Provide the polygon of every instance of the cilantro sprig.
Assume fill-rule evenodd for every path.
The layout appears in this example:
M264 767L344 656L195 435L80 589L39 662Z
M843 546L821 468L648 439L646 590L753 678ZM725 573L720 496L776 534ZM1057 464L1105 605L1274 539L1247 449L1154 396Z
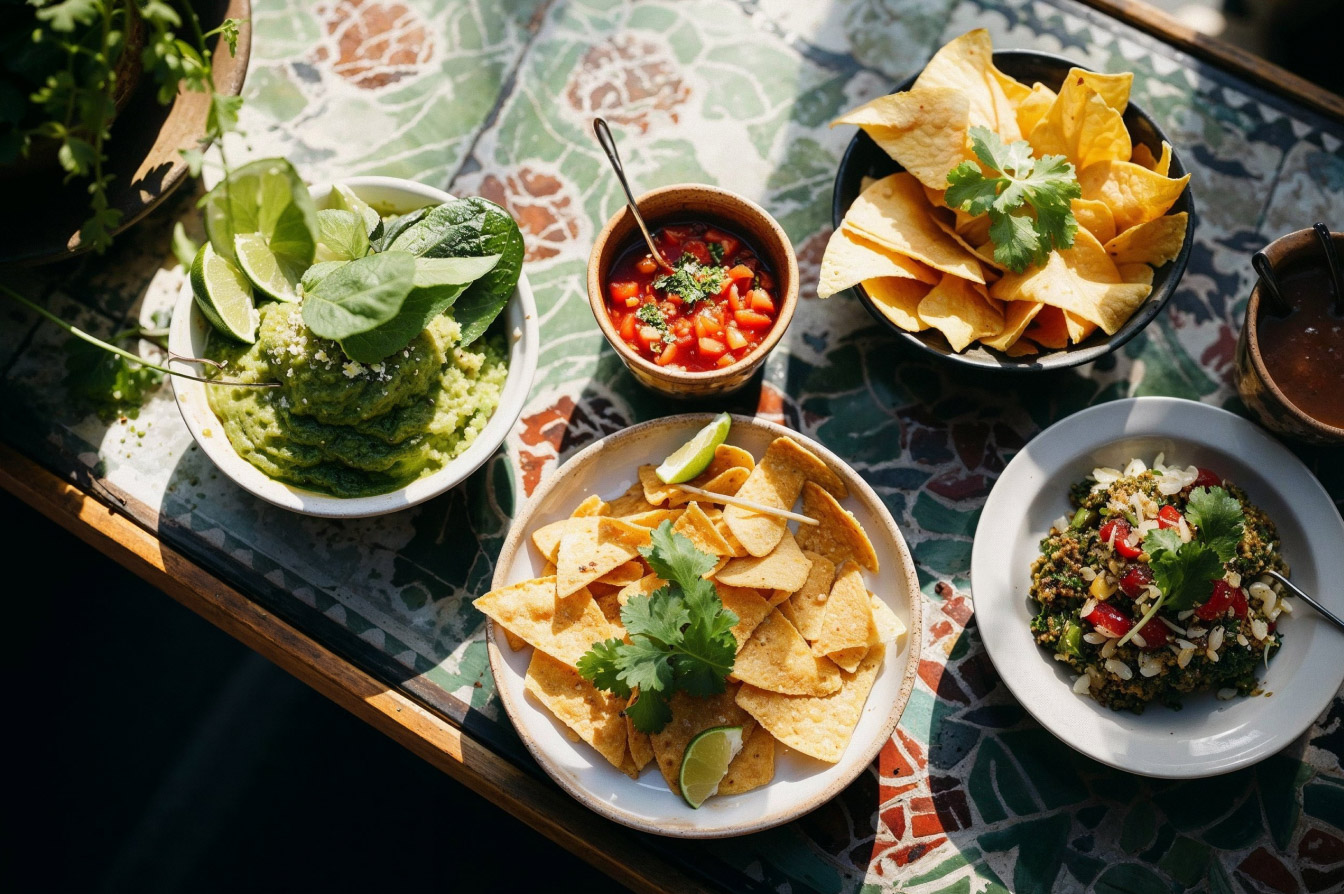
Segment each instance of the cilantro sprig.
M670 295L675 295L687 304L692 305L720 293L723 289L726 281L727 271L726 267L702 264L692 255L686 252L675 264L675 270L670 273L665 273L652 280L653 287L664 291Z
M1073 165L1062 156L1048 155L1034 160L1030 144L1021 140L1006 145L996 133L980 125L970 128L972 150L984 168L967 159L948 172L945 204L977 216L988 214L995 261L1019 274L1029 267L1045 263L1051 250L1071 248L1078 226L1071 209L1071 200L1082 196Z
M676 337L671 331L663 313L656 303L650 302L640 306L636 312L636 318L658 331L662 340L666 344L670 344L676 341Z
M1195 526L1195 538L1185 543L1173 528L1156 529L1148 533L1143 542L1156 585L1162 594L1143 616L1120 641L1122 645L1163 607L1177 612L1195 608L1210 599L1215 581L1224 578L1224 564L1234 558L1244 529L1244 513L1239 501L1221 487L1194 489L1189 495L1185 512L1186 520Z
M736 641L731 631L740 618L725 609L712 582L702 576L715 566L716 558L697 549L689 539L673 531L670 522L664 522L651 534L651 544L639 550L653 571L668 584L648 595L631 597L620 613L630 641L613 638L595 644L578 662L579 673L599 688L626 699L637 690L638 696L625 711L637 730L650 733L659 731L671 720L670 698L677 689L701 698L725 691L725 679L735 663Z

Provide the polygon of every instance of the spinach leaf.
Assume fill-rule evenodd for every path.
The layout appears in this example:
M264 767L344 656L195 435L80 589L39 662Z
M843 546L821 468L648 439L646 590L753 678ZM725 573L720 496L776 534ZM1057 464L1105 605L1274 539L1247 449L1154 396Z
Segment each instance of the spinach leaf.
M356 213L347 210L325 209L317 212L319 231L319 238L314 257L318 261L351 260L365 256L368 252L370 244L364 221Z
M381 237L383 224L382 218L374 209L361 199L347 186L338 183L334 185L329 201L333 209L353 212L364 222L365 228L370 241Z
M406 252L390 251L380 254L370 255L348 262L322 279L305 295L302 308L304 322L312 332L321 337L338 340L374 329L395 317L401 309L414 284L415 264L413 256Z
M315 286L333 272L348 262L345 261L322 261L314 264L303 274L300 283L300 291L304 294L310 293Z
M409 228L423 219L435 206L426 206L396 217L383 223L383 229L381 235L375 237L371 235L371 241L374 250L380 252L388 250L396 239Z
M462 328L462 346L468 345L481 336L501 311L513 293L520 275L524 251L523 239L515 221L498 205L478 197L452 200L434 208L421 220L405 230L392 244L392 248L431 258L472 257L497 254L500 260L491 270L473 283L454 305L454 315Z

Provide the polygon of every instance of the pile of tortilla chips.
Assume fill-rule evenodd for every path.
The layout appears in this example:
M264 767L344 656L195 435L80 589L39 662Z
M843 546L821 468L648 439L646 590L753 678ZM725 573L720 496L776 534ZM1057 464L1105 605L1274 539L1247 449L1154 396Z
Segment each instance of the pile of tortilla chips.
M730 506L723 509L691 499L677 487L663 484L648 465L638 469L639 483L609 503L591 495L568 518L533 530L531 540L545 562L545 576L486 593L474 604L504 629L511 648L534 647L524 688L578 739L588 743L613 765L635 779L654 760L675 794L684 750L698 732L720 725L743 725L744 744L720 785L718 795L743 793L773 779L776 742L825 762L838 762L858 721L887 649L905 633L903 622L865 585L864 572L878 573L878 558L862 526L838 501L848 495L844 484L821 459L786 436L772 442L758 464L748 451L726 444L717 447L712 464L689 485L789 511L801 496L803 514L820 523L791 529L787 520ZM741 619L733 630L739 650L724 694L698 699L679 691L671 698L672 720L652 736L637 731L622 713L626 703L595 687L577 673L576 662L593 643L624 635L619 610L630 597L662 586L638 551L662 521L719 560L709 574L724 605Z
M989 33L977 29L947 44L930 61L909 91L875 99L832 123L860 125L905 171L868 184L827 244L817 294L823 298L861 282L876 307L896 325L909 331L939 329L957 353L977 342L1015 357L1081 342L1098 329L1112 336L1150 295L1154 268L1172 261L1181 250L1188 222L1186 212L1167 215L1190 177L1168 178L1172 147L1164 143L1159 159L1144 145L1133 145L1123 121L1133 74L1097 74L1073 67L1057 91L1039 82L1027 87L994 67ZM1025 138L1036 156L1063 155L1073 164L1083 195L1071 203L1079 227L1072 248L1052 252L1045 264L1014 274L994 262L988 215L972 216L943 204L948 172L973 156L967 131L974 125L988 127L1008 143Z

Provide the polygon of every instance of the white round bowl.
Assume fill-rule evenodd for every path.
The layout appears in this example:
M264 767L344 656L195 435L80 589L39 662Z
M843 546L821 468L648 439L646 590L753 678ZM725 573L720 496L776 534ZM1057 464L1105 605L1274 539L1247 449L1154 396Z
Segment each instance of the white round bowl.
M435 472L390 492L366 497L341 498L295 487L268 477L235 451L207 400L205 384L176 376L171 377L177 404L187 426L202 451L236 484L271 504L303 514L323 517L352 518L385 514L416 505L453 488L483 464L503 442L519 418L535 375L539 343L537 312L529 282L524 272L503 313L509 333L509 370L498 407L482 432L462 454ZM379 176L347 178L341 182L369 204L398 213L453 200L447 192L403 179ZM169 334L169 351L181 356L203 357L211 328L194 301L189 283L177 298ZM311 195L320 207L330 194L331 186L314 188Z

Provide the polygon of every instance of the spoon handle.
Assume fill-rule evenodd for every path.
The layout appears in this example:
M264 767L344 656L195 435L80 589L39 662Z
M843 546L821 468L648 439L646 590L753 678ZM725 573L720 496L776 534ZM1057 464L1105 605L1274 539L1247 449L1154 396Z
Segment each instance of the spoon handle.
M1344 314L1344 281L1341 277L1340 260L1330 230L1324 222L1316 222L1313 227L1324 252L1330 274L1333 292L1333 309L1338 314Z
M1344 631L1344 621L1321 605L1317 600L1310 596L1281 574L1273 570L1267 570L1267 574L1284 585L1295 596L1305 602L1340 629Z
M1276 314L1285 315L1292 311L1280 289L1277 277L1270 260L1264 251L1258 251L1252 255L1252 265L1259 277L1261 283L1270 295L1272 308Z
M593 129L599 143L607 156L627 199L628 206L639 228L655 259L661 267L671 270L671 266L657 249L650 233L638 209L636 201L625 174L613 136L605 119L601 117L595 117L593 121Z

